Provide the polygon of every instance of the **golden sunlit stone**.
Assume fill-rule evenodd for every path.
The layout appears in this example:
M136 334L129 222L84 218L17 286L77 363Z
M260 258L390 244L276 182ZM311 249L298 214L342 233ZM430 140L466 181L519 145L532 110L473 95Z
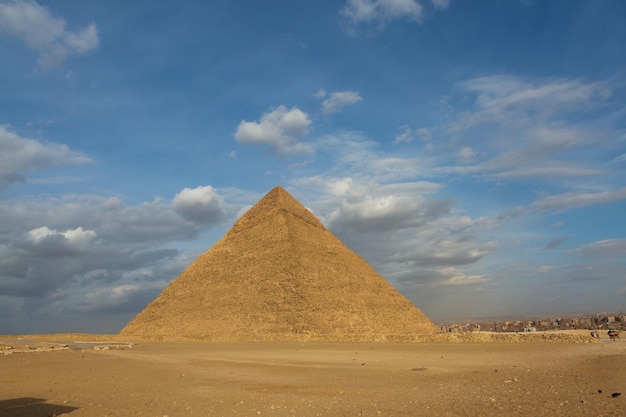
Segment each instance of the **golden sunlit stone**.
M407 299L398 292L364 260L353 252L321 224L313 214L280 186L273 189L235 223L233 227L209 250L194 261L152 302L122 329L121 335L168 339L185 338L220 341L283 341L300 340L323 341L410 341L420 334L429 334L438 330L431 321Z

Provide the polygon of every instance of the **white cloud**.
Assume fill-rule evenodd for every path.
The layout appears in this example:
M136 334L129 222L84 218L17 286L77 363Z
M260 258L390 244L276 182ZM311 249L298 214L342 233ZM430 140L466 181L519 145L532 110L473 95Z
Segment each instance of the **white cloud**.
M316 147L323 151L329 152L336 160L336 164L346 167L345 177L350 177L350 171L356 172L361 176L366 176L370 178L375 178L378 183L392 183L402 181L412 182L417 177L427 178L431 176L432 161L424 157L418 157L386 155L378 152L379 143L364 138L359 134L352 132L342 132L341 134L323 137L318 140Z
M214 223L223 217L225 213L223 205L223 199L213 187L209 186L201 186L193 189L189 188L185 188L174 196L173 203L174 210L187 220L200 223Z
M585 245L579 247L571 251L578 256L592 258L618 258L622 259L626 258L626 239L608 239L604 240L598 241Z
M383 23L395 19L403 18L419 22L422 17L423 9L421 5L414 0L348 0L346 5L341 10L341 14L353 24L376 22Z
M493 174L494 177L505 178L525 178L536 177L553 178L595 177L603 172L597 169L572 166L555 166L560 164L555 161L554 166L546 167L533 167L514 169Z
M331 170L336 175L323 175L298 179L291 183L300 189L304 189L314 202L311 207L323 223L350 247L369 261L387 278L393 279L427 267L448 267L473 264L478 262L500 247L500 242L491 236L483 241L482 234L496 230L519 217L523 211L522 207L506 208L503 213L495 217L483 216L474 218L456 211L452 200L431 196L444 188L444 184L421 180L431 172L430 161L411 157L390 156L378 150L375 145L357 135L344 135L324 138L319 150L332 149L336 162Z
M327 214L324 218L330 228L341 230L350 230L362 232L373 231L384 231L388 232L408 227L417 227L446 213L449 208L449 201L426 200L422 197L395 195L372 195L365 189L364 192L359 198L353 193L351 197L343 200L340 207Z
M561 211L586 206L611 203L612 202L626 199L626 187L617 190L592 193L590 192L571 192L545 197L532 203L531 207L540 211Z
M326 90L324 88L320 88L313 96L316 98L324 98L327 94Z
M439 184L422 181L380 183L379 178L369 166L364 166L352 176L340 177L314 177L297 180L297 187L308 189L307 194L316 195L313 210L324 224L341 238L351 248L374 264L384 276L391 278L403 275L409 271L435 266L447 267L472 264L477 262L500 247L500 243L493 239L481 242L480 235L485 232L495 230L518 217L521 212L520 208L507 211L495 218L485 216L474 218L453 213L453 201L426 197L443 187Z
M156 297L168 283L168 280L158 279L154 281L146 279L146 275L153 277L154 271L148 268L142 268L122 278L128 284L114 285L101 284L97 286L89 286L84 293L80 290L82 297L82 302L77 303L73 308L82 314L108 312L112 310L126 309L135 310L137 305L141 306L146 304L145 300L150 301Z
M450 0L431 0L434 7L441 10L446 9L448 8L450 4Z
M457 157L460 163L467 163L471 161L476 155L476 153L471 147L467 146L462 148L457 152Z
M145 245L149 247L173 240L186 240L195 238L201 229L208 225L187 222L176 213L172 204L160 198L135 205L126 205L119 197L103 197L91 195L75 195L62 198L14 198L10 200L0 200L0 214L4 227L0 229L0 246L11 243L12 236L18 236L44 225L51 230L73 230L81 227L85 230L94 230L103 245L109 244L120 248Z
M490 76L467 80L458 84L465 91L476 94L475 109L465 114L461 121L465 126L489 122L508 123L515 122L516 126L523 122L527 122L530 116L534 119L545 120L552 116L567 111L577 110L582 105L588 108L594 105L594 99L599 103L605 100L610 96L611 92L605 83L599 82L586 83L576 79L533 80L510 76Z
M62 232L44 226L32 229L26 233L22 241L15 242L16 245L30 257L41 257L45 258L56 257L78 256L84 253L97 238L97 233L92 230L86 230L80 227Z
M476 265L503 245L493 237L493 232L519 216L521 208L509 210L496 217L472 217L456 213L452 201L426 197L440 189L441 185L423 182L380 184L372 177L369 182L355 176L340 178L312 178L298 182L300 188L307 187L309 194L316 194L315 190L323 192L315 200L314 211L328 228L357 253L362 256L390 281L406 289L416 285L427 285L433 288L450 288L460 286L480 287L492 281L491 276L460 271L455 267ZM483 240L482 236L487 233L490 238Z
M422 267L427 266L453 266L473 264L477 262L487 255L500 247L499 242L495 241L480 242L475 240L476 232L470 233L465 232L466 236L466 241L459 238L465 234L462 230L451 230L441 232L442 238L427 238L421 239L423 244L416 248L412 248L396 254L389 259L395 262L410 262ZM467 240L467 236L472 236L472 239ZM441 225L445 220L438 222Z
M408 143L412 142L415 138L415 137L412 130L407 126L405 125L400 127L399 132L396 136L394 140L394 143L400 143L404 142Z
M399 132L396 136L394 143L400 143L404 142L408 143L413 142L417 138L424 142L432 141L432 129L427 128L411 129L408 125L404 125L399 128Z
M577 79L534 79L510 76L490 76L467 80L458 84L463 94L462 110L455 112L450 110L450 100L446 101L446 111L450 116L449 123L430 129L437 131L440 140L429 142L429 150L441 161L447 160L449 165L440 162L434 172L446 174L451 173L489 177L496 179L540 178L554 181L585 177L592 178L601 176L606 173L596 161L604 158L601 150L616 146L620 132L610 128L611 112L605 112L601 121L596 116L596 112L615 107L609 99L613 93L609 83L599 81L587 82ZM409 135L403 132L402 140L410 139ZM468 92L473 99L467 105Z
M84 53L97 47L99 40L96 25L92 23L77 31L67 31L65 20L53 16L47 8L34 1L22 0L16 0L8 2L0 3L0 34L3 32L21 39L27 46L39 52L39 63L42 68L47 69L57 66L65 60L70 55Z
M427 287L435 289L448 289L445 293L450 294L457 294L456 289L449 287L457 287L461 286L468 287L472 287L471 290L484 289L489 288L484 284L489 284L494 280L491 276L482 274L480 275L469 274L460 270L455 267L445 267L441 268L425 268L420 270L416 268L411 271L407 271L401 274L398 280L398 285L409 291L414 291L423 292ZM439 291L440 296L445 294Z
M351 178L347 177L348 178L339 178L328 181L327 185L330 192L333 196L342 197L347 197L356 193L366 191Z
M39 244L46 240L50 239L61 238L63 243L70 247L81 250L84 250L91 242L97 238L96 232L92 230L85 230L81 227L74 229L69 229L64 232L60 232L50 229L45 226L28 231L27 237L35 244Z
M28 171L70 165L85 164L91 162L89 158L77 152L70 150L66 145L54 143L44 143L31 139L23 138L8 130L7 126L0 124L0 189L4 188L16 182L25 182L24 174Z
M626 153L624 153L615 158L614 159L612 162L615 163L622 163L626 162Z
M568 237L558 237L560 238L554 239L549 242L544 246L544 250L554 249L556 248L569 239Z
M160 198L129 206L120 197L102 197L90 195L75 195L62 198L26 197L0 200L0 292L5 302L13 306L14 312L24 318L22 326L30 316L33 320L46 316L45 324L61 331L69 331L65 323L52 324L71 313L76 316L75 323L85 314L106 312L106 331L119 331L111 326L121 325L157 295L160 290L197 256L192 253L182 254L179 250L167 247L177 242L197 239L201 231L210 226L209 220L218 221L228 209L233 215L240 205L224 208L221 199L210 186L182 190L172 202ZM189 222L180 217L182 213L188 216L197 216L198 222ZM12 325L0 319L0 326L6 327ZM114 315L127 314L123 320Z
M434 286L462 286L482 284L492 281L487 275L468 275L460 271L453 267L445 268L438 271L442 279L432 284Z
M322 105L322 113L327 114L336 113L342 111L344 107L355 104L363 100L361 96L360 96L358 92L350 91L339 91L330 93L329 97L323 100Z
M241 121L236 130L234 136L237 142L245 144L258 145L269 145L270 149L275 152L281 154L291 154L312 153L313 149L310 145L298 142L298 139L308 134L309 128L311 121L306 113L295 107L291 109L281 105L273 110L262 115L259 122L255 122Z

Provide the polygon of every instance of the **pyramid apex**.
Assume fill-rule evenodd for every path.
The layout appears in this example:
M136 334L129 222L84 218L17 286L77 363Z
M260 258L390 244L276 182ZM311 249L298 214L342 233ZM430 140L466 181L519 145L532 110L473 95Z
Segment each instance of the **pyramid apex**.
M281 185L277 185L268 193L277 192L283 192L287 193L287 191Z
M277 185L262 198L235 223L234 231L243 226L251 223L256 219L261 219L277 213L288 214L299 218L302 220L320 227L323 227L315 215L297 200L281 186Z
M287 209L292 208L290 209L298 208L296 209L304 208L308 211L305 207L280 185L277 185L264 196L259 202L259 203L265 200L270 204L283 207Z
M286 195L292 198L293 198L281 185L277 185L268 192L265 197L270 196L275 196L279 198L280 198Z

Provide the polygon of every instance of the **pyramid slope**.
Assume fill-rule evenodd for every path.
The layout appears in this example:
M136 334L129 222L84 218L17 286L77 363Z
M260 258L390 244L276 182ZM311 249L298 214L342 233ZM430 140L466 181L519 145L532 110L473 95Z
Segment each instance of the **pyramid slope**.
M413 335L435 332L436 328L425 315L397 291L370 266L325 228L315 216L281 187L276 187L239 219L225 236L195 261L121 331L122 335L186 337L220 341L235 340L315 340L334 341L409 340Z

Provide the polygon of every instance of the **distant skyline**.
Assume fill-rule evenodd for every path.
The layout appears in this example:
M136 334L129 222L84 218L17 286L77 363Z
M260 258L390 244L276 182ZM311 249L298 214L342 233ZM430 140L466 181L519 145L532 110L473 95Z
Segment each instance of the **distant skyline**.
M621 1L439 0L340 0L329 2L251 1L125 2L0 0L0 333L117 332L191 262L211 247L247 209L275 186L280 184L435 322L464 318L541 316L626 310L626 3Z

